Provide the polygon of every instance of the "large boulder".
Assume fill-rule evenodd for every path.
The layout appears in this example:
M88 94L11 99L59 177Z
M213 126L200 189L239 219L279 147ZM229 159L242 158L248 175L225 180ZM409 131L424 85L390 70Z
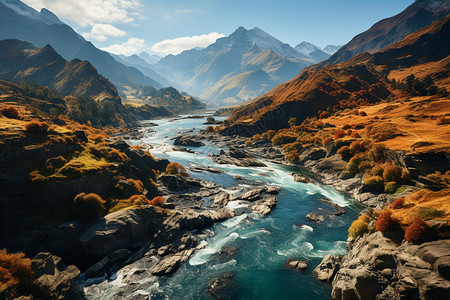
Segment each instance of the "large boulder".
M40 252L31 261L31 267L34 273L34 283L38 286L40 294L45 298L52 299L76 299L81 294L79 286L76 284L76 280L80 274L79 269L73 265L67 266L63 263L62 259L49 253Z
M271 197L266 197L260 200L256 201L254 205L250 207L250 209L260 213L260 214L265 215L269 214L276 206L277 204L277 197L273 196L269 196Z
M314 269L313 274L317 279L321 281L332 282L338 270L339 270L341 258L337 256L330 255L326 255L323 259L321 263Z
M202 142L201 142L199 137L197 136L190 135L186 135L184 136L180 136L176 137L174 141L174 145L183 146L198 147L206 145Z
M227 300L236 299L237 287L237 283L232 273L224 273L219 276L215 278L208 282L207 287L208 292L216 299Z

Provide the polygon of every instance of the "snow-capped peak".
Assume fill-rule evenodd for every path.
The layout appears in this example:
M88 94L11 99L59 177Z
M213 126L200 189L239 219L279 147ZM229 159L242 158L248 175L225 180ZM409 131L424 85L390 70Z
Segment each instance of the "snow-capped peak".
M63 24L53 13L46 9L42 9L40 13L19 0L0 0L0 4L2 4L7 7L15 11L18 15L26 16L32 19L40 21L50 25L53 24Z
M315 51L320 50L320 48L308 42L304 41L302 42L296 46L295 45L295 50L299 51L298 52L308 56L311 53Z

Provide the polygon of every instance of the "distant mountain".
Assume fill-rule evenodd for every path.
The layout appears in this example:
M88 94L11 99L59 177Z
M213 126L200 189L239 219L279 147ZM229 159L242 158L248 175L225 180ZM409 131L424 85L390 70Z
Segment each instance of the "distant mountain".
M29 42L37 46L42 47L49 44L66 59L69 60L76 58L83 60L88 60L101 74L109 79L120 87L129 85L136 86L150 85L160 89L163 86L155 80L145 75L140 71L135 68L126 66L118 62L108 53L97 48L91 43L87 41L70 27L62 22L49 10L42 9L40 13L18 0L0 0L0 40L7 39L17 39Z
M146 104L154 106L161 106L174 113L181 113L189 111L200 110L205 109L206 105L195 98L185 93L181 93L176 89L172 87L169 87L158 90L149 88L143 90L143 94L141 98L143 98Z
M450 0L417 0L403 11L395 16L381 20L375 24L368 30L356 36L348 43L341 48L326 61L321 64L321 66L334 64L345 61L363 52L369 52L373 53L401 40L410 34L448 15L450 11Z
M169 55L161 59L155 66L157 71L172 81L180 84L191 94L198 95L207 102L219 105L230 105L246 101L269 90L278 84L292 78L303 68L314 63L311 59L303 59L295 49L273 37L259 28L248 30L240 26L236 31L227 37L221 38L206 48L198 50L192 49L176 55Z
M443 90L448 89L450 46L447 39L450 35L450 15L429 26L409 35L402 40L380 51L373 53L363 53L344 63L322 67L312 66L304 69L300 74L290 81L280 85L268 93L236 109L229 121L233 124L224 130L222 134L229 135L237 134L249 136L272 129L279 129L288 126L288 120L292 117L296 117L300 123L306 118L317 114L318 110L329 110L334 107L361 102L373 103L385 99L389 96L390 77L404 80L407 76L414 74L422 80L427 75L438 84Z
M87 61L82 61L78 59L67 61L61 56L49 45L40 48L26 42L17 40L4 40L0 42L0 78L6 80L17 82L23 81L36 83L42 86L47 86L64 96L71 95L92 97L97 100L107 100L120 101L117 90L112 83L100 75L94 67Z
M301 55L305 58L309 58L314 60L317 63L327 59L338 50L340 46L327 45L326 47L322 49L313 44L312 44L308 42L304 41L296 46L295 45L295 50Z
M328 45L322 49L322 51L329 55L332 55L338 51L342 46L342 45L337 46L335 45Z
M147 63L152 65L157 63L163 57L154 54L152 55L146 52L142 52L138 54L139 57L147 62Z
M140 55L134 54L129 56L121 55L116 55L112 54L115 60L127 66L135 68L139 70L145 75L149 77L154 79L163 86L168 87L174 84L169 81L160 75L155 71L153 66L144 59L139 56Z

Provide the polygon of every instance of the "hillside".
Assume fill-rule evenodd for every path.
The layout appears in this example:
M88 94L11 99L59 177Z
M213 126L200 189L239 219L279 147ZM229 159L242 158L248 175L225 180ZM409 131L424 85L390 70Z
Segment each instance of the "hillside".
M39 47L43 47L49 44L54 49L59 53L67 60L76 59L87 60L104 76L120 87L129 85L134 86L150 85L160 89L163 86L155 80L144 75L137 68L128 67L116 61L110 54L95 47L91 42L87 41L70 27L62 22L51 12L44 8L40 13L18 0L9 1L7 6L5 0L0 1L0 39L17 39L29 42Z
M401 40L408 35L446 16L450 11L450 0L437 1L433 0L417 0L403 11L395 16L381 20L375 24L368 30L356 36L348 43L341 48L327 60L320 64L321 66L334 64L345 61L363 52L369 52L373 53Z
M434 79L441 89L448 89L448 69L447 64L450 51L446 38L449 34L449 18L447 17L409 36L402 41L374 54L365 53L343 64L328 66L318 69L313 66L305 69L294 79L277 87L268 93L256 99L236 110L230 121L235 124L224 130L224 134L238 134L249 136L270 129L279 129L287 126L287 121L292 117L296 117L300 122L307 117L315 115L320 110L332 110L338 108L352 108L364 103L375 103L385 99L391 94L389 76L399 76L401 68L403 77L397 80L404 81L414 70L427 69L427 75ZM421 72L415 75L421 79L426 76ZM410 68L408 72L403 69Z
M177 55L169 55L160 60L155 66L157 70L170 80L181 85L191 94L197 95L209 103L217 105L228 105L241 103L249 100L253 97L268 91L278 84L290 79L306 66L314 62L311 58L305 59L294 49L271 36L257 27L250 30L240 27L228 37L221 38L211 45L204 49L192 49Z

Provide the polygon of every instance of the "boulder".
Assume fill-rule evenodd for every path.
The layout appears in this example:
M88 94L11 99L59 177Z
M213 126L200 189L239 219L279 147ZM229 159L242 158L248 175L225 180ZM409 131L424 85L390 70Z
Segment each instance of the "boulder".
M237 283L234 279L234 275L231 273L224 273L219 276L215 278L208 282L207 287L208 292L216 299L225 300L229 300L236 299L237 289Z
M279 187L271 186L272 187L268 187L266 191L269 194L273 195L277 195L279 193L280 189Z
M309 183L313 182L312 181L311 179L307 177L297 173L291 173L291 174L296 182Z
M67 266L63 263L62 259L49 253L41 252L36 255L31 261L31 267L34 273L34 282L39 288L40 292L44 298L55 299L76 299L80 294L80 287L76 284L76 280L80 274L79 269L73 265Z
M314 277L321 281L332 282L335 276L339 269L340 265L341 257L332 255L328 255L323 258L323 259L321 263L313 270L313 273Z
M290 258L285 262L284 267L289 269L293 269L301 271L305 271L308 265L307 266L307 261L302 261L295 259Z
M255 202L255 205L254 205L249 208L260 213L261 214L266 215L268 214L276 207L277 203L277 197L273 196L269 196L271 197L266 197L262 199Z
M235 197L231 194L224 192L217 194L214 198L214 205L219 207L226 206L228 202L233 200L234 198Z
M169 275L175 272L183 263L187 261L194 251L194 249L188 249L190 250L185 250L165 257L154 266L152 267L150 271L152 275L160 276L165 275Z
M237 197L238 199L248 201L255 201L261 198L261 195L266 192L266 189L264 188L256 188L243 193L243 194Z
M120 249L111 253L85 271L84 276L88 278L97 277L101 276L116 264L121 262L123 261L131 255L131 251L127 249Z
M306 215L306 217L312 221L315 222L320 223L324 221L324 216L319 214L316 212L312 212Z
M201 142L199 137L191 135L186 135L184 136L180 136L176 137L174 141L174 145L183 146L198 147L206 145L202 142Z

